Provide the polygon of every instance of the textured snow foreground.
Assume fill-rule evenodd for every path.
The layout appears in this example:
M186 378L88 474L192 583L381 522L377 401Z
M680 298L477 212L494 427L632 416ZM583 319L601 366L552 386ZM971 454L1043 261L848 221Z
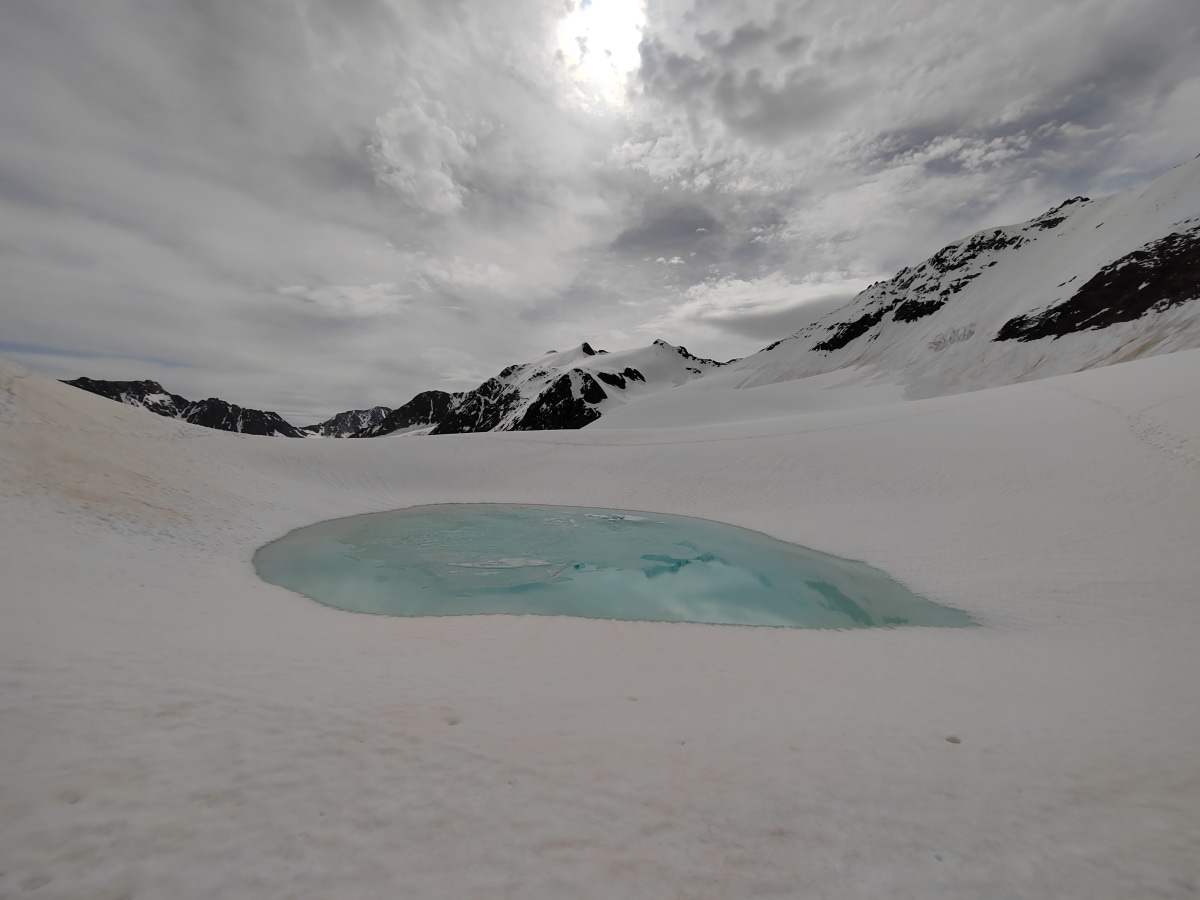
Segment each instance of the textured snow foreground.
M1070 376L927 400L901 401L899 388L836 386L845 373L739 391L697 381L692 405L707 409L708 425L633 428L636 404L583 431L307 442L224 434L157 417L0 364L0 896L83 898L306 898L1189 897L1200 890L1200 714L1200 563L1200 351L1185 351ZM394 619L339 613L257 580L250 561L256 547L298 525L368 511L460 500L635 508L713 518L879 566L921 594L969 611L983 627L827 632L521 617Z

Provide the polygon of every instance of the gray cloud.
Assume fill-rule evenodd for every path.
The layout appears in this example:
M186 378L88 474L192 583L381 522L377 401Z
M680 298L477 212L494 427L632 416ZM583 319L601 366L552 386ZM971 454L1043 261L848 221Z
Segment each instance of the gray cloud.
M619 234L613 244L614 249L637 255L648 255L673 254L690 251L704 244L721 231L721 224L709 211L698 203L684 203L667 204L658 203L643 211L639 219Z
M1165 102L1180 84L1196 77L1187 57L1198 41L1193 7L1185 3L1152 3L1151 15L1122 17L1122 27L1099 31L1094 40L1074 42L1059 49L1062 57L1046 67L1039 81L1029 80L1001 86L1003 105L942 110L940 117L908 122L896 132L884 132L877 136L874 163L882 167L919 157L927 168L942 173L958 173L997 161L995 149L1007 149L1000 161L1015 159L1027 164L1054 156L1052 176L1067 190L1089 187L1120 151L1111 139L1123 135L1125 121L1141 107L1153 107ZM928 152L955 140L961 143L953 152ZM1086 31L1089 23L1080 21L1077 27Z
M751 23L745 23L735 28L730 36L725 41L717 31L711 31L696 35L699 43L708 50L722 57L737 57L757 50L771 38L772 33L770 28Z
M836 86L818 72L800 71L790 73L781 85L766 84L762 71L754 67L740 79L728 71L718 80L714 92L715 106L726 126L734 131L770 143L778 142L800 132L810 131L826 123L848 105L854 94L854 89Z
M184 396L218 395L310 419L353 406L400 402L421 389L462 387L515 361L586 339L614 348L660 336L717 358L749 352L862 282L886 276L978 226L1028 217L1075 193L1097 194L1135 184L1196 153L1200 140L1200 41L1193 0L1069 0L1056 4L867 0L858 4L657 0L650 6L624 104L602 100L622 92L583 82L558 51L557 32L570 5L556 0L454 0L172 0L152 5L132 0L9 0L0 10L0 351L58 377L157 378Z
M779 42L774 45L774 51L781 56L790 59L795 58L809 43L809 39L803 35L795 35Z
M765 344L792 334L853 299L854 293L832 294L824 299L778 310L744 312L722 319L717 326L722 330Z

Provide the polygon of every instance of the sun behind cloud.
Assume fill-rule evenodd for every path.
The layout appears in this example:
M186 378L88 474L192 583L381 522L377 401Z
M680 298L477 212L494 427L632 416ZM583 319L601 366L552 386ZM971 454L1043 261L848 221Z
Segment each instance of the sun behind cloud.
M560 22L557 32L558 51L585 97L615 106L622 105L627 77L640 64L639 47L646 21L645 0L580 0Z

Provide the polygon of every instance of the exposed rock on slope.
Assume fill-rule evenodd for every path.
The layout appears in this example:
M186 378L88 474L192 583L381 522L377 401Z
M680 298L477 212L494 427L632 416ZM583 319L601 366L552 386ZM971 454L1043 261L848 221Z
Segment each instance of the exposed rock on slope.
M268 436L303 437L302 433L274 412L243 408L216 398L210 398L189 404L180 417L189 422L218 430Z
M181 396L167 392L158 382L148 380L138 381L107 381L81 377L65 383L128 405L143 408L160 415L179 419L190 402Z
M460 393L451 394L441 391L434 390L420 393L399 408L392 410L380 420L355 434L345 435L352 437L375 437L400 431L436 425L446 416L454 399L464 396Z
M1119 322L1132 321L1152 312L1159 312L1200 297L1200 225L1195 225L1183 232L1176 232L1153 242L1105 267L1082 286L1070 300L1037 315L1014 317L1001 328L995 340L1029 341L1049 336L1055 338L1086 329L1100 329Z
M136 406L166 417L179 419L202 426L225 431L267 436L304 437L303 433L274 412L243 408L216 398L210 398L199 401L189 401L178 395L169 393L155 381L104 381L83 377L65 383L131 406Z
M393 412L389 407L377 406L370 409L344 411L316 425L303 426L299 430L308 436L333 437L354 437L377 425Z

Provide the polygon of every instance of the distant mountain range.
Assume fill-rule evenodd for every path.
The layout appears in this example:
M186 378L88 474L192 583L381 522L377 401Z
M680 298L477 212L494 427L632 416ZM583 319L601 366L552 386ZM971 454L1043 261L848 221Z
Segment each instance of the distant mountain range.
M588 343L566 352L552 351L532 361L508 367L473 390L465 392L424 391L396 409L380 406L369 409L344 411L317 425L295 427L274 412L244 408L215 398L193 402L170 392L155 381L103 381L83 377L65 383L160 415L226 431L268 436L357 438L401 434L442 434L493 431L521 431L580 428L599 417L606 406L699 377L725 363L693 356L684 348L657 341L648 347L616 353L593 349Z
M750 357L721 364L660 340L647 347L612 353L583 345L509 367L468 392L425 391L398 407L346 411L316 425L295 427L273 412L243 408L219 399L189 401L151 381L117 382L78 378L68 384L162 415L225 431L288 437L352 437L583 428L613 407L703 377L723 366L744 388L850 368L900 381L912 397L933 396L1071 372L1200 344L1200 157L1168 172L1148 186L1095 201L1078 196L1025 223L984 230L941 249L928 260L864 291L843 307Z

